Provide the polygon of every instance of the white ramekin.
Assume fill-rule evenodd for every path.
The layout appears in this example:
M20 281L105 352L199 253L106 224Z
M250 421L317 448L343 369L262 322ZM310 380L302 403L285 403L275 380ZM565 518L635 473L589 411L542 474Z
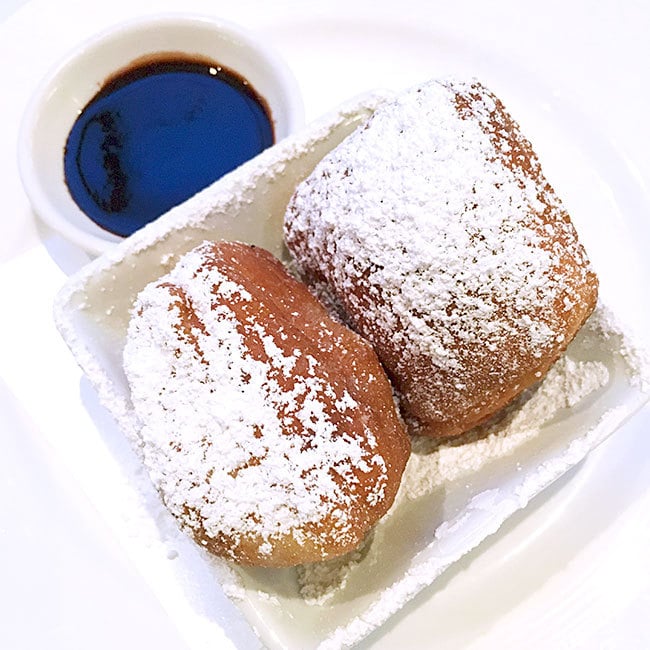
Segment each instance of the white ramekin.
M63 159L66 140L73 124L80 112L98 91L107 78L140 57L162 52L180 52L209 58L242 75L266 101L271 111L276 143L304 124L304 116L302 100L296 80L282 59L258 38L240 27L214 17L182 14L158 14L129 21L110 28L88 39L63 58L38 86L26 109L19 134L18 159L22 183L35 211L42 220L69 240L93 254L100 254L123 239L99 227L80 210L68 192L64 177Z

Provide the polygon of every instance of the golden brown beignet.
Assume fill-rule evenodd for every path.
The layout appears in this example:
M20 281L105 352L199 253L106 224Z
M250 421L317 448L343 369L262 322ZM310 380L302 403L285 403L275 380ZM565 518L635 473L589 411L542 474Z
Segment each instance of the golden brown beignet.
M285 240L305 278L314 285L325 286L347 314L353 327L371 342L399 392L406 415L416 423L416 432L436 437L457 435L486 419L545 374L577 332L596 304L598 283L565 209L544 176L536 155L500 101L478 82L434 81L413 89L379 107L370 119L324 158L294 193L285 216Z
M303 284L290 277L279 262L265 250L241 243L206 243L184 256L171 273L146 287L138 297L129 327L123 360L136 412L141 421L145 464L167 507L190 533L212 553L244 564L279 567L326 559L351 551L392 504L411 447L395 407L390 384L372 348L355 333L333 320Z

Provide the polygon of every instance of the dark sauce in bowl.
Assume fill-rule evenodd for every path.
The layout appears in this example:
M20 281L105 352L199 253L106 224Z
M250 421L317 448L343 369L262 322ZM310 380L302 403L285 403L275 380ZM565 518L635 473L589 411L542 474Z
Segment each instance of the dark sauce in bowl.
M64 170L67 187L74 201L87 216L104 229L118 235L127 236L273 144L274 134L270 112L264 100L240 75L213 62L177 54L167 54L140 60L109 79L79 115L69 134L64 153Z

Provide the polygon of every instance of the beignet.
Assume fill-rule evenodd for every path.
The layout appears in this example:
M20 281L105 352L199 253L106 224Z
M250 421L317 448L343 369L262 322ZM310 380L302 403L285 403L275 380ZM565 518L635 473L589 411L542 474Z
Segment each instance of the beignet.
M403 408L415 432L440 438L460 434L489 417L542 376L567 346L596 304L598 283L567 213L544 176L534 151L499 99L477 81L433 81L409 91L379 107L370 119L324 158L295 192L285 214L285 241L306 281L325 289L340 304L353 327L371 342L399 393Z
M132 313L123 359L135 411L142 424L141 434L145 464L167 507L196 540L213 553L247 565L286 566L330 558L354 549L393 502L410 449L408 438L395 407L390 384L372 348L355 333L331 319L306 286L289 276L281 265L268 251L242 243L206 243L184 256L171 273L147 286L139 295Z

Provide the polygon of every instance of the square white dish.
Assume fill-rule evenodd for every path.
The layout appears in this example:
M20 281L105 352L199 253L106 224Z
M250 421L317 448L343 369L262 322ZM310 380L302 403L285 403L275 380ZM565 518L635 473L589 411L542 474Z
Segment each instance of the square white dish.
M181 550L175 564L177 597L187 602L180 625L195 625L195 636L209 647L210 625L196 625L203 617L202 589L219 582L269 648L322 648L349 647L371 632L458 559L499 528L506 519L581 460L648 399L642 385L642 369L602 307L546 381L494 428L439 447L419 441L405 480L402 495L392 512L378 527L368 548L348 566L330 568L327 579L346 578L342 589L323 591L323 604L309 604L301 597L297 570L244 570L204 556L189 543L179 542ZM265 247L279 257L285 257L281 227L284 210L295 185L308 174L319 159L368 116L385 95L378 93L357 99L259 156L175 209L72 277L58 296L55 312L59 329L103 402L138 449L138 434L121 365L121 353L129 311L135 295L144 285L168 271L180 255L205 239L225 238L242 240ZM148 501L149 514L155 524L146 530L162 539L175 534L171 518L154 498ZM318 592L318 571L303 572L303 587ZM192 580L198 570L205 579L199 584Z

